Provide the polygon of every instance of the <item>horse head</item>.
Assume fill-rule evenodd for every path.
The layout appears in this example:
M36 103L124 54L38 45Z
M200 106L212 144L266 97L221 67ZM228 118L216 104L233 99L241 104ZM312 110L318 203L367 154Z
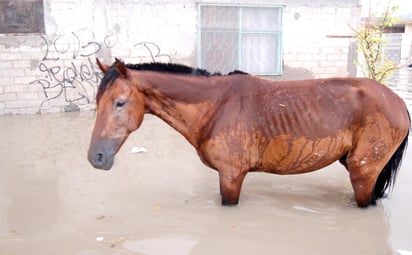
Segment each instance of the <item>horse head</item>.
M128 69L124 63L117 59L113 65L109 66L100 62L97 58L97 64L104 74L96 96L97 110L96 120L88 152L88 159L93 166L100 169L109 170L113 164L115 155L130 134L140 126L142 122L144 114L144 101L143 94L138 90L137 86L133 86L131 77Z

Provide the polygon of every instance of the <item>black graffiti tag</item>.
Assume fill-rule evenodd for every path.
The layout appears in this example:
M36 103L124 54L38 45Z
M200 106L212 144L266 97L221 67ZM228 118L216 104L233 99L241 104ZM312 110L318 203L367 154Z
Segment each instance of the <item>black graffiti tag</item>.
M101 73L92 62L91 58L87 58L87 60L76 65L73 61L69 67L62 67L58 65L48 65L44 62L40 63L38 69L44 76L44 78L34 80L30 82L30 85L38 85L42 87L44 95L46 99L41 103L40 108L48 101L63 96L65 101L69 103L84 104L89 104L94 99L96 84L98 84L102 77Z
M117 36L112 34L107 34L104 38L102 43L97 42L93 31L87 29L83 29L72 33L68 35L56 35L49 39L42 35L41 38L46 47L45 53L42 59L43 61L50 60L54 61L59 60L61 56L66 54L71 53L71 58L76 59L79 57L87 57L92 56L99 52L103 47L110 48L114 47L117 43Z
M117 35L109 33L104 36L102 42L98 42L93 31L87 28L84 28L68 34L59 35L55 35L50 38L45 36L41 36L43 46L45 46L44 54L36 69L41 73L41 78L33 80L29 84L35 86L41 86L44 98L39 107L39 113L48 101L55 100L62 100L70 105L84 105L94 103L95 95L98 85L102 77L102 74L94 63L93 56L104 50L115 47L118 42ZM131 46L133 53L141 61L152 61L171 62L170 55L162 53L160 48L156 43L150 42L139 42ZM71 60L68 65L67 60ZM79 107L74 107L74 109L79 109Z

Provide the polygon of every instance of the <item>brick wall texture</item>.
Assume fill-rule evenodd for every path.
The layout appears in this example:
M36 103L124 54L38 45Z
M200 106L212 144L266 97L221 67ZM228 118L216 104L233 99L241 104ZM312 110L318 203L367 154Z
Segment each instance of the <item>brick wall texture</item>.
M152 61L175 62L195 66L197 57L197 43L198 1L134 1L130 0L101 2L96 0L85 1L75 0L44 1L45 34L0 34L0 115L9 114L27 114L95 109L95 94L101 75L95 64L96 57L109 64L117 57L131 63L148 62ZM343 76L353 76L353 40L350 36L349 26L357 22L359 14L356 4L348 4L349 1L336 1L326 6L316 1L309 5L306 1L291 1L295 4L284 4L283 15L282 39L284 74L278 79L298 79ZM263 1L264 5L273 1Z

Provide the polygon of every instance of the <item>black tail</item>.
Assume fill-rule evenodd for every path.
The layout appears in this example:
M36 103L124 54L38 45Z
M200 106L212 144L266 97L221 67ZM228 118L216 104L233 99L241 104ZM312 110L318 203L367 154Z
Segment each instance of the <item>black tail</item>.
M409 131L403 141L395 152L378 177L376 182L373 196L370 204L375 204L376 199L382 198L385 194L386 190L388 189L392 190L395 183L396 177L402 161L403 156L407 146L408 141Z

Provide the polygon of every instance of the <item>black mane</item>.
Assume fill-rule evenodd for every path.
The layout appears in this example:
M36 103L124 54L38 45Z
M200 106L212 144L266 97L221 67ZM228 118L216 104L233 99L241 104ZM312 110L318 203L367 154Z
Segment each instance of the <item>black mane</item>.
M185 65L172 63L161 63L155 62L153 63L129 64L126 64L126 67L130 69L136 70L140 70L155 71L168 73L183 74L187 74L197 76L205 76L207 77L216 75L216 73L212 74L206 70L197 68L193 68Z
M152 63L130 64L126 64L126 67L133 70L150 71L154 71L166 73L183 74L198 76L208 77L213 76L221 76L222 74L218 72L212 73L206 70L198 68L193 68L185 65L172 63L163 63L156 62ZM100 99L104 91L113 83L116 78L120 77L120 75L117 71L114 64L110 68L104 75L99 86L96 97L96 102ZM247 73L237 70L229 73L226 75L241 74L247 74Z

